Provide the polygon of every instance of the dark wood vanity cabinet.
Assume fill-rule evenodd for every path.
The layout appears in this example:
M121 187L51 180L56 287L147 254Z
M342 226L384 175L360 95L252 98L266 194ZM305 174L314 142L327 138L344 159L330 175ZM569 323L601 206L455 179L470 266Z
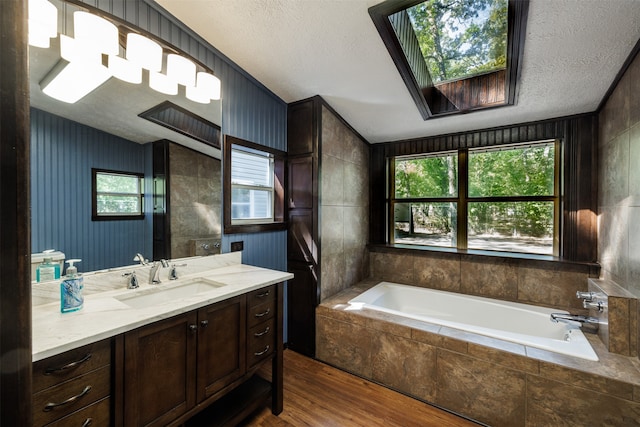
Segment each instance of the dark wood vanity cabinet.
M112 392L112 347L111 340L105 340L74 349L70 351L33 363L33 423L35 427L46 426L108 426L113 424L111 408Z
M270 398L273 413L280 414L283 405L282 392L282 340L283 284L279 283L230 298L202 308L144 326L105 340L33 363L33 426L151 426L202 425L198 420L194 425L188 421L195 415L205 420L204 425L233 425ZM263 379L258 380L253 374L269 360L272 364L270 384ZM258 397L253 391L256 381L263 391ZM229 415L228 408L235 410Z
M152 324L127 333L124 339L125 362L124 383L124 425L129 426L165 426L244 375L245 371L246 296L242 295L206 307L199 310Z

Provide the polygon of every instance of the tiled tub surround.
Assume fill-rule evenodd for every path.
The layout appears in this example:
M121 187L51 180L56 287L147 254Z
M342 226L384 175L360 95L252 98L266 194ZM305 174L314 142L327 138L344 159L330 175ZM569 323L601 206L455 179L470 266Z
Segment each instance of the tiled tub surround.
M587 336L601 361L594 362L526 347L500 340L371 310L349 310L348 301L379 282L369 279L326 300L317 309L317 358L325 362L425 401L433 403L478 421L494 426L592 426L596 425L627 426L640 425L640 364L638 359L609 353L596 335Z
M586 314L581 301L576 298L576 291L587 291L587 279L597 278L599 271L597 265L560 263L534 258L524 259L479 255L411 250L400 250L374 246L370 248L370 277L386 281L479 296L548 307L565 310L577 314Z
M634 295L611 280L601 279L588 279L588 291L596 293L596 301L604 301L604 309L601 313L594 309L590 310L590 315L600 318L600 327L598 333L600 338L610 352L630 356L638 356L638 300Z
M161 270L161 285L147 285L149 266L132 266L109 271L85 275L84 288L85 303L83 309L72 313L60 313L59 298L59 282L33 283L32 288L33 295L42 299L53 297L56 301L32 306L32 358L34 362L66 351L129 331L148 324L184 313L248 292L291 279L293 274L242 264L241 251L219 255L188 258L174 261L187 263L187 267L179 267L180 279L176 282L168 280L168 268ZM202 278L223 285L210 291L183 297L179 296L171 300L136 308L131 307L122 302L122 296L132 296L148 292L158 286L170 288L195 278ZM139 289L126 289L126 280L121 273L136 269L140 285Z

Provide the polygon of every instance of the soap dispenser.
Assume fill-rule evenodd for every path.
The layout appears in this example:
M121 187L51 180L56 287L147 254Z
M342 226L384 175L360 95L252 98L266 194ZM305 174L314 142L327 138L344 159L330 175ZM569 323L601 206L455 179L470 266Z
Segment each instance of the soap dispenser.
M54 251L53 249L49 249L44 251L43 250L44 260L36 269L36 281L39 282L55 280L60 279L61 276L60 271L60 263L53 263L53 259L51 255Z
M82 261L79 259L71 259L66 262L69 264L66 270L66 275L64 279L61 283L61 312L63 313L76 311L82 309L84 300L82 294L83 288L83 276L77 272L77 267L73 264Z

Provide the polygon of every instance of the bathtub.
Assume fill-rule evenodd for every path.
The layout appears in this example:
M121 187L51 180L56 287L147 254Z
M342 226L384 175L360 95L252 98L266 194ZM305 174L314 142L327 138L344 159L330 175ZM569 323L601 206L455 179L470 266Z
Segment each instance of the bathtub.
M382 282L349 301L350 309L372 309L504 340L527 346L594 361L598 361L598 357L576 322L570 324L550 322L550 313L568 313L564 311L455 293L386 282Z

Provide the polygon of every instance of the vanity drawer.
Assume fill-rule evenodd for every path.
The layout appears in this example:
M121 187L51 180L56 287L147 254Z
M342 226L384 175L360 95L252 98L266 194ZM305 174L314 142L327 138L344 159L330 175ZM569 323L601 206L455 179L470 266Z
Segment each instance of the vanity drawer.
M33 366L33 392L35 393L79 375L81 375L103 366L109 365L111 360L111 341L107 339L60 354L34 363Z
M259 305L247 308L247 327L251 328L273 317L275 310L275 301L267 301Z
M107 365L89 373L74 378L70 380L41 391L33 395L33 416L34 426L42 426L58 419L106 397L110 395L111 381L111 374L110 370L111 366Z
M268 301L275 301L275 285L270 286L253 291L247 294L247 301L248 307L252 307L263 304Z
M268 358L273 353L275 345L275 320L272 316L272 318L255 326L248 331L247 340L247 366L250 368L264 359Z
M65 427L69 426L80 427L108 427L111 425L110 402L110 398L105 398L101 400L68 415L52 423L47 425L47 427Z

